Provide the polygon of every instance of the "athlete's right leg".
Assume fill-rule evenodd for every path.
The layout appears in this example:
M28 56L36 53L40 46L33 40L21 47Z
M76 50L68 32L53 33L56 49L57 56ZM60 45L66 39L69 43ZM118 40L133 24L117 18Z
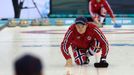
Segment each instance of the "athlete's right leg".
M103 24L104 22L104 20L106 17L107 12L105 8L103 7L102 7L99 14L100 19L100 23Z

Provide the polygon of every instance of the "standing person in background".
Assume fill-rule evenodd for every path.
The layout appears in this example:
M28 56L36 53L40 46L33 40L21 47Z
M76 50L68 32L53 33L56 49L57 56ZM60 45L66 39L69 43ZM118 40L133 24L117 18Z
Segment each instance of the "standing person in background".
M20 12L21 8L20 10L20 5L18 1L19 0L12 0L12 2L14 10L14 18L19 18L20 16Z
M15 75L42 75L42 67L43 69L42 64L40 60L40 59L37 58L33 56L29 55L26 55L22 57L15 61L15 66L14 64L15 70Z
M112 19L113 23L116 24L115 19L115 15L114 17L113 12L110 6L106 0L90 0L89 3L89 11L92 18L95 23L97 23L98 26L102 26L104 20L106 17L107 12L108 13Z

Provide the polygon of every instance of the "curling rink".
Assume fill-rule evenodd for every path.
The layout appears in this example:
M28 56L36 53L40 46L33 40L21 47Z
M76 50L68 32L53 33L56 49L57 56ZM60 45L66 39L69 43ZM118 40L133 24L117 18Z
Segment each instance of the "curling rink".
M107 68L99 68L97 69L93 67L94 62L99 61L99 54L94 55L96 56L90 57L89 56L90 62L88 65L78 66L73 62L73 67L65 67L65 60L61 53L60 48L60 44L63 39L65 33L68 27L69 26L30 26L28 27L13 27L11 28L7 27L1 30L0 33L0 75L15 75L14 72L14 61L18 58L22 56L22 55L29 54L36 56L41 59L44 68L43 69L43 75L133 75L134 73L134 26L124 26L121 28L114 28L111 26L103 26L105 27L100 29L105 33L110 45L110 50L108 55L107 60L109 63L109 67ZM72 54L71 49L70 52Z

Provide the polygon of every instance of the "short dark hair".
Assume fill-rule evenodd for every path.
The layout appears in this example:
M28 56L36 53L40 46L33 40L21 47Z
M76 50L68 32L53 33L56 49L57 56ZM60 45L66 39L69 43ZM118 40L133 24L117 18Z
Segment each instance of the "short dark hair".
M14 62L16 63L14 64L15 68L16 75L41 75L42 68L42 64L40 60L40 59L30 55L25 55Z

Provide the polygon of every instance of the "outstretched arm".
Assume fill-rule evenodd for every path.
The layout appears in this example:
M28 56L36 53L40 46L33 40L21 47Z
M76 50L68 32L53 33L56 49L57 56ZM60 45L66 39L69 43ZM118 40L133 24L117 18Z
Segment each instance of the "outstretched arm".
M66 60L66 65L64 66L71 66L72 65L72 61L71 56L68 49L70 45L72 37L72 33L73 31L72 30L68 30L65 35L62 43L61 44L61 51Z

